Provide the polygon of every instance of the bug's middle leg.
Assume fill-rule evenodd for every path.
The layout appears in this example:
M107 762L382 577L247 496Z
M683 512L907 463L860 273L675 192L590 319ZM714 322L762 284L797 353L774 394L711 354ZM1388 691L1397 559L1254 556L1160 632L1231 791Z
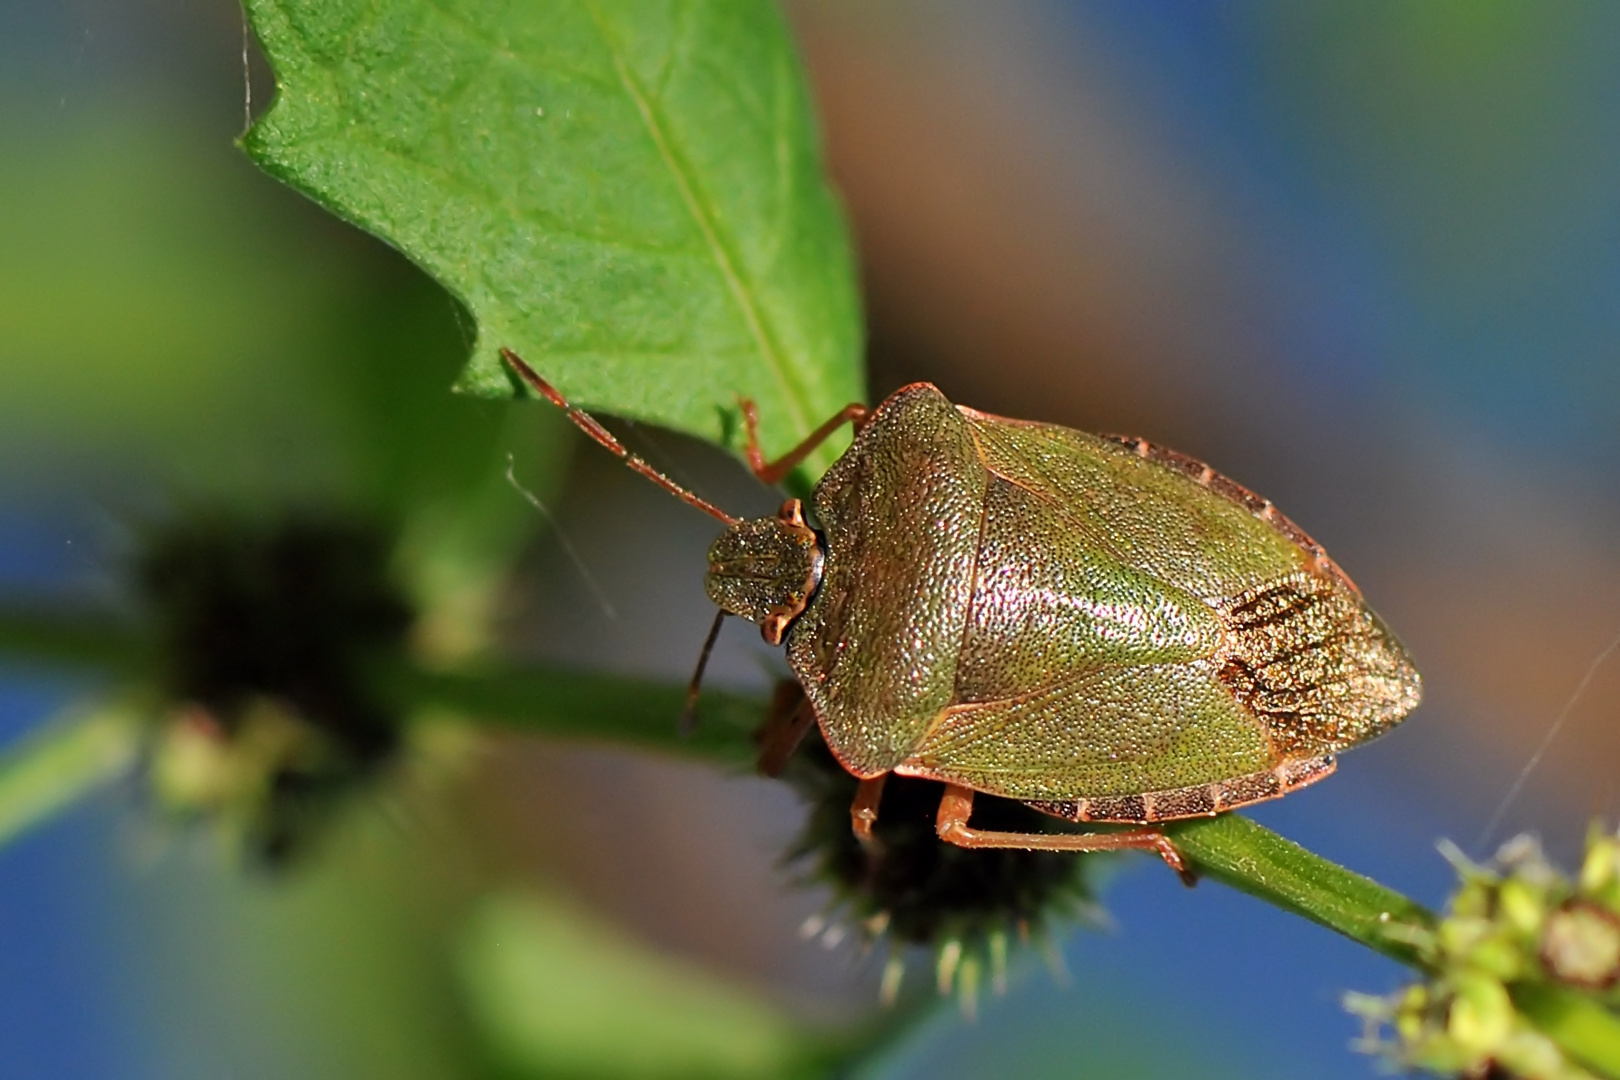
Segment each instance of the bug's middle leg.
M972 829L969 825L974 794L971 789L949 783L941 800L935 829L942 840L964 847L1086 852L1117 850L1145 850L1155 852L1189 886L1195 883L1195 878L1178 849L1163 833L1150 829L1137 829L1114 833L1015 833Z
M851 807L851 821L854 834L863 847L872 849L876 843L873 831L878 818L878 812L887 773L861 781Z

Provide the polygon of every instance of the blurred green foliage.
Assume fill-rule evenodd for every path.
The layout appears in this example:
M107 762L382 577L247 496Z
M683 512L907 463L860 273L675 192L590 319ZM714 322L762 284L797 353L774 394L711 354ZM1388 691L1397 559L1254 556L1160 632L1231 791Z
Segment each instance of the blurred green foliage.
M721 1078L816 1075L817 1044L767 1002L693 965L653 952L573 905L549 894L493 894L480 904L463 931L458 959L474 1020L485 1033L494 1057L516 1074L568 1078L594 1078L607 1076Z
M284 194L267 189L243 163L224 161L161 130L137 139L138 121L111 116L46 139L29 138L30 152L0 156L0 229L8 238L8 258L0 261L0 449L9 448L0 483L16 492L90 475L131 522L187 505L230 505L236 512L276 515L293 506L358 514L400 530L396 569L432 619L426 631L452 652L473 646L497 574L540 520L505 484L503 457L511 453L526 484L544 493L557 483L564 425L544 410L508 408L447 392L465 350L464 316L428 278L372 245L356 243L338 224L315 224Z

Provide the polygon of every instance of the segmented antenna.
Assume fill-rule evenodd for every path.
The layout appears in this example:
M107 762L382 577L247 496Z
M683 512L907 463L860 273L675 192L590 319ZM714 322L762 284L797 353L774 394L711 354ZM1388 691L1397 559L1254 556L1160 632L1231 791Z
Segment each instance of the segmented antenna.
M629 452L610 432L591 416L568 402L563 396L510 349L502 348L500 354L509 367L526 383L544 398L563 410L571 421L590 438L618 457L630 468L682 500L728 526L736 525L741 520L724 512L654 468L640 457Z
M697 703L699 698L701 685L708 661L719 634L727 613L724 609L719 609L703 646L699 659L690 681L684 706L678 721L678 731L683 738L688 737L695 728Z

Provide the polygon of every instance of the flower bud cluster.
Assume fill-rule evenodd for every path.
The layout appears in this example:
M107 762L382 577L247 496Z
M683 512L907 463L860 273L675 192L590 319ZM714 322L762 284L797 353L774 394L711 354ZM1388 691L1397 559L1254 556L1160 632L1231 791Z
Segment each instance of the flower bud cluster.
M1535 839L1524 835L1506 843L1488 866L1475 865L1449 844L1442 848L1462 879L1442 921L1413 940L1429 977L1388 997L1348 995L1347 1007L1368 1021L1362 1048L1382 1054L1398 1067L1471 1077L1524 1077L1539 1080L1588 1080L1594 1075L1528 1014L1524 1003L1541 990L1588 995L1609 1011L1620 1005L1620 838L1595 827L1589 834L1583 865L1573 881L1549 864Z

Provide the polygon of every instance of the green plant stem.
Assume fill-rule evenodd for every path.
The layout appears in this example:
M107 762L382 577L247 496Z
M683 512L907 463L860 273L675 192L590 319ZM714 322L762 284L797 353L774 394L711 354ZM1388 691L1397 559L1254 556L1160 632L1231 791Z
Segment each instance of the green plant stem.
M487 670L475 673L435 673L415 666L394 664L373 669L374 684L405 712L444 710L481 723L559 737L603 741L704 758L746 768L755 754L746 736L765 718L763 701L709 690L701 699L700 722L690 738L680 738L675 725L685 699L684 689L664 683L549 669ZM1405 964L1418 967L1414 934L1435 924L1432 913L1402 895L1320 857L1239 815L1225 814L1215 818L1178 823L1167 830L1200 876L1216 880L1339 932Z
M1518 1009L1537 1029L1560 1045L1564 1051L1589 1068L1608 1078L1620 1078L1620 1017L1590 997L1567 989L1543 984L1523 983L1511 987L1511 994Z
M127 673L138 672L149 666L152 655L151 642L136 629L120 626L101 613L76 615L0 606L0 655L32 665L61 669L100 670Z
M48 725L0 751L0 846L12 840L122 772L133 763L139 747L140 724L135 714L115 705Z
M1435 925L1435 916L1429 910L1400 894L1317 855L1234 813L1176 824L1166 830L1200 876L1206 876L1334 930L1408 966L1421 966L1414 942L1416 934Z
M412 664L382 663L371 668L368 676L377 692L406 714L449 712L484 725L562 738L601 741L693 756L734 765L750 765L756 755L747 737L765 717L765 705L757 699L716 691L705 691L700 700L695 728L689 737L681 737L676 724L685 703L685 689L662 682L552 668L487 668L473 672L438 673Z
M661 682L551 668L490 668L465 672L437 672L403 660L391 659L368 666L365 674L377 694L404 715L456 714L477 723L549 736L624 744L747 767L755 756L748 737L766 715L762 700L709 690L701 698L698 723L690 738L681 738L675 727L685 701L685 688ZM1433 925L1433 915L1405 897L1318 856L1235 814L1176 824L1168 830L1198 873L1337 931L1403 963L1417 966L1411 931ZM0 653L50 665L137 671L151 657L150 646L139 634L93 619L0 609Z

